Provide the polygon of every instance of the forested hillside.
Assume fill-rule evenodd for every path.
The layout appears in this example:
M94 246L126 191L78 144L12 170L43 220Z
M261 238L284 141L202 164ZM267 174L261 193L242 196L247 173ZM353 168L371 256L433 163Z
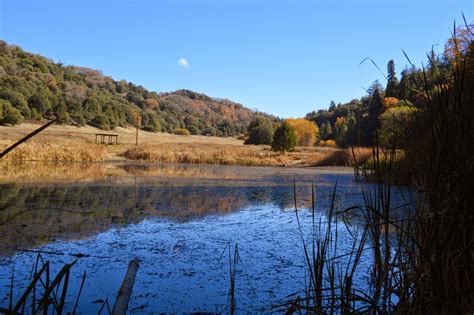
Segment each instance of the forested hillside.
M0 41L0 124L16 124L26 120L38 120L57 117L60 123L82 125L88 124L106 130L121 126L136 125L138 119L141 128L150 131L176 132L218 136L232 136L245 132L251 121L257 116L266 116L273 120L277 118L261 113L255 112L229 100L217 99L187 90L181 90L170 93L158 93L149 91L143 87L124 80L116 81L96 70L82 67L66 66L38 55L26 52L19 47ZM140 112L137 120L137 108Z

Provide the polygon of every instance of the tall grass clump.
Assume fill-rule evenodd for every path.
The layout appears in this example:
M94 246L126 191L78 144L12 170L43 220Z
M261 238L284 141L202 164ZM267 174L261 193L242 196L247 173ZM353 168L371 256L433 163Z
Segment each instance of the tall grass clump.
M35 161L57 162L74 161L103 161L108 157L106 145L89 144L72 142L56 143L26 142L22 144L3 157L2 161L14 162ZM9 144L2 147L0 145L0 150L7 148Z
M295 193L295 214L304 254L307 279L307 286L303 292L295 293L296 297L281 305L286 307L287 313L303 312L319 314L336 313L346 314L359 313L383 314L397 311L406 292L410 292L409 271L406 262L408 254L407 245L410 249L414 242L411 235L406 239L404 223L409 218L401 209L405 210L409 208L410 204L400 206L400 209L395 209L392 204L393 187L386 173L375 173L380 175L376 177L375 182L369 185L362 184L363 203L340 210L337 205L337 182L333 192L330 206L326 214L317 218L315 207L315 191L313 187L311 212L312 224L309 237L304 235ZM382 155L381 151L375 148L374 153L377 164ZM357 224L349 224L349 219L356 220ZM349 239L341 235L351 235ZM365 278L367 283L360 282ZM342 251L349 246L349 250Z

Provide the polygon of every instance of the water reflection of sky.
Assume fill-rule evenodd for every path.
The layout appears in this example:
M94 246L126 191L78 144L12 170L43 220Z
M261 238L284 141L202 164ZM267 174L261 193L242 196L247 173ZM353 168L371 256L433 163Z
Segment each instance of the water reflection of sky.
M87 280L79 308L83 313L96 312L101 305L92 303L99 299L114 299L130 260L136 256L142 260L139 270L130 309L167 312L224 311L228 301L229 279L229 256L226 249L229 244L238 244L242 264L238 268L236 288L237 305L241 310L260 311L267 310L271 305L285 300L288 295L305 289L305 278L303 252L295 218L293 180L297 179L296 194L306 236L312 219L310 211L311 183L315 185L317 217L325 222L336 180L338 184L336 207L341 210L349 206L362 203L359 184L354 182L349 172L298 170L292 171L277 169L218 167L185 167L189 174L202 174L187 177L182 169L174 172L182 175L172 177L167 169L155 165L152 175L143 173L146 166L130 174L84 181L13 182L1 185L0 202L0 229L4 239L0 261L0 306L7 303L11 268L15 265L16 299L26 284L36 254L14 250L19 248L64 253L81 253L91 256L82 258L74 267L71 294L76 292L83 272L87 270ZM341 245L338 250L342 253L349 251L352 244L345 227L340 223ZM56 268L73 260L72 256L43 254ZM358 281L362 286L364 281L362 272ZM357 229L357 219L351 228ZM364 264L371 265L367 258ZM399 204L404 201L398 196Z

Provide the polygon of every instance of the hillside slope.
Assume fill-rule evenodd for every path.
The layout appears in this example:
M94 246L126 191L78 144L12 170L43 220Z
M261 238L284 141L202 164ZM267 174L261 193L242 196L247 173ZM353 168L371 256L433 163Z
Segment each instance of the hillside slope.
M206 95L186 90L160 94L148 90L143 87L124 80L116 81L97 70L81 67L63 65L36 54L25 52L19 47L0 41L0 124L16 124L26 119L31 120L58 117L62 124L90 125L103 129L136 125L139 119L141 129L149 131L173 132L177 129L186 128L192 134L224 136L232 136L246 131L249 124L257 115L264 115L276 120L273 116L255 112L237 103L228 100L212 98ZM140 114L137 120L137 108Z

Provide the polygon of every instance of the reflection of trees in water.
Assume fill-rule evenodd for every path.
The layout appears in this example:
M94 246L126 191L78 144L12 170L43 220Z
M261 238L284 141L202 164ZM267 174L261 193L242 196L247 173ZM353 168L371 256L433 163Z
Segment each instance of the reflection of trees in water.
M0 232L2 236L1 253L10 253L13 248L32 247L51 242L57 239L78 239L91 236L107 230L112 226L119 226L125 224L137 223L146 218L158 216L181 221L196 217L214 214L225 214L254 205L273 204L282 209L293 209L293 186L255 187L209 186L196 185L174 186L144 185L140 186L128 185L101 185L96 183L68 186L46 185L33 187L16 184L0 185ZM311 192L306 186L298 188L298 195Z

